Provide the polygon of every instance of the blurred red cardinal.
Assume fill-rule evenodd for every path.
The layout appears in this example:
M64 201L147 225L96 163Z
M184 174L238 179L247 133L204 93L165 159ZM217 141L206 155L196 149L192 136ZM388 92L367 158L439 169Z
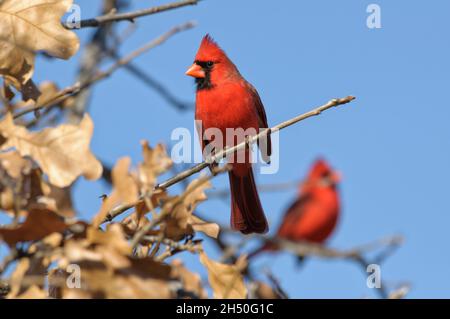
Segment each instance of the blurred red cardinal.
M298 197L291 205L286 212L280 227L277 233L278 238L294 241L306 241L316 243L323 243L332 233L336 225L340 211L339 195L337 189L337 185L340 179L339 174L331 169L327 162L323 160L316 160L305 181L300 185ZM249 255L249 259L263 251L278 249L274 243L267 243Z
M232 137L231 141L226 135L227 129L233 129L240 128L244 130L252 128L258 132L260 128L268 128L265 111L260 98L255 88L242 77L237 68L224 52L207 34L203 39L196 55L194 63L188 70L186 74L195 78L197 86L195 119L201 122L201 127L198 127L202 146L202 151L209 144L208 148L217 150L226 146L230 147L245 140L245 135ZM244 153L241 161L234 161L229 176L231 191L231 225L233 229L238 230L245 234L254 233L263 233L268 231L268 226L258 194L253 175L249 152L243 150L237 158ZM268 162L271 154L270 135L265 141L259 141L264 161ZM208 139L204 132L211 128L217 128L222 134L224 140Z

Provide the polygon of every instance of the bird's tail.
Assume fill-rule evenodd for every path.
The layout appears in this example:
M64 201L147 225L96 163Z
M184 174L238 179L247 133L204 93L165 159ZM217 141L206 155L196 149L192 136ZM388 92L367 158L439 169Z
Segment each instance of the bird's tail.
M229 171L229 176L231 192L231 227L245 234L256 233L264 233L268 231L268 225L257 191L251 166L249 166L244 174L237 175L234 171Z

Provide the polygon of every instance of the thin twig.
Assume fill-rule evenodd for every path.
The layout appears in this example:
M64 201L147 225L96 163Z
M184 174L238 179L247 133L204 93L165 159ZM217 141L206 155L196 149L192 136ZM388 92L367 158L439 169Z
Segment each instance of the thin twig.
M15 120L16 119L26 114L40 110L45 108L49 108L60 103L67 98L94 84L95 83L109 77L118 69L126 65L134 59L154 48L162 44L172 36L178 33L195 27L196 23L191 21L173 28L164 34L138 49L134 51L125 57L120 59L106 70L98 73L93 77L83 82L78 82L70 86L65 88L50 98L40 103L24 109L14 115Z
M258 184L257 187L258 188L258 192L271 192L284 191L292 189L298 187L299 183L298 181L294 181L292 182L277 183L267 184ZM230 196L230 190L229 188L225 188L223 189L215 190L207 192L208 198L226 198Z
M193 192L206 183L213 177L221 173L229 170L229 166L225 164L225 166L216 170L212 175L204 176L197 180L195 185L191 188L187 190L180 196L176 200L170 207L172 209L165 209L163 208L159 215L154 218L147 224L143 226L140 230L136 232L131 242L131 246L134 248L138 245L145 236L149 230L150 230L165 220L176 207L176 206L181 204L185 199L188 196Z
M271 271L271 270L267 268L265 271L264 271L270 282L271 282L275 289L275 292L283 299L289 299L289 297L285 290L282 287L279 280L275 276Z
M186 102L180 100L166 87L137 66L132 63L127 64L129 65L124 66L125 70L127 71L141 81L146 85L158 93L164 100L176 109L180 111L186 111L193 110L194 103ZM118 59L117 55L113 52L109 55L114 59Z
M104 24L95 29L91 36L90 41L85 46L80 60L77 80L81 83L85 82L96 76L97 66L100 65L105 57L104 53L107 49L108 41L108 37L112 34L114 26L113 24ZM91 99L92 90L88 88L78 93L70 107L65 108L68 118L68 123L78 124L82 119L89 106ZM103 0L103 6L102 13L106 14L124 5L124 2L116 0Z
M158 6L125 13L116 13L113 11L110 13L94 18L79 21L79 28L92 27L97 27L103 24L111 22L125 21L129 21L134 22L134 19L141 17L163 12L186 6L192 5L196 5L200 0L186 0ZM73 29L72 23L64 24L65 28L69 29Z
M266 129L260 132L260 133L237 145L218 152L208 161L205 161L180 173L156 186L155 189L166 189L171 186L178 183L210 166L212 162L218 162L223 158L254 143L262 136L275 132L311 117L319 115L324 111L336 106L347 104L356 98L352 96L348 96L344 98L330 100L329 102L310 111L295 117L279 124L270 129ZM135 206L136 202L130 205L120 205L116 207L110 212L108 214L103 223L112 221L116 217ZM142 198L138 201L141 202Z
M265 240L271 242L272 242L279 247L300 256L313 256L325 258L332 258L355 259L363 254L377 249L380 247L388 247L400 245L403 241L403 237L397 235L384 238L376 241L370 244L344 251L335 250L322 245L308 242L293 242L288 240L277 238L270 238Z
M245 141L232 147L219 151L212 156L209 161L205 161L187 170L186 170L175 176L158 185L157 188L165 189L210 166L211 163L219 161L229 155L248 147L256 142L260 138L267 135L281 130L296 123L311 117L320 115L324 111L334 107L346 104L354 100L356 98L352 96L348 96L344 98L332 99L327 103L308 112L281 123L269 129L264 129L258 134L250 137Z
M276 246L302 257L309 256L313 256L325 258L344 259L352 260L362 267L363 272L366 273L367 269L370 264L378 264L379 260L371 261L367 259L364 255L369 252L383 247L385 250L379 255L390 255L383 252L386 251L393 252L403 241L403 237L397 235L384 238L363 246L344 251L335 250L319 244L304 242L293 242L279 238L267 239L266 241L274 243ZM389 295L383 282L382 281L380 287L376 290L380 297L384 299L389 297Z

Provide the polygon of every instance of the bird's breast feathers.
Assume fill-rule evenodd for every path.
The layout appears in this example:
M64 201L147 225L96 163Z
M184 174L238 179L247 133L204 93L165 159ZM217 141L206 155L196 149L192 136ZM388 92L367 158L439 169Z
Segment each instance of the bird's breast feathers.
M231 83L232 84L224 85L207 90L202 90L197 92L196 101L196 120L201 120L204 128L216 127L222 130L229 128L235 128L240 127L246 129L251 127L258 128L258 122L255 104L252 96L248 94L242 85Z

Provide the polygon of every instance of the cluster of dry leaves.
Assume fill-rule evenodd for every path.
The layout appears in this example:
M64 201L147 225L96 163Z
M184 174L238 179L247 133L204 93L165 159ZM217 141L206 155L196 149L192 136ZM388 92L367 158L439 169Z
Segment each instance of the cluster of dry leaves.
M206 199L205 189L209 187L209 179L204 177L194 180L181 195L171 196L166 191L155 188L157 177L166 172L173 165L162 144L152 149L146 141L142 143L143 160L134 170L130 169L130 159L126 157L118 160L112 171L113 190L105 197L99 211L89 223L76 220L70 197L70 188L76 178L82 175L90 179L99 179L103 168L89 150L93 127L92 121L87 115L79 125L63 125L31 133L24 127L15 125L10 117L6 116L0 124L0 133L2 140L0 159L0 171L2 175L1 196L1 209L15 218L13 224L0 229L0 237L17 255L14 271L8 280L10 287L9 298L51 297L60 298L141 298L208 297L199 275L188 271L180 261L165 262L166 258L184 251L198 254L200 261L208 271L208 278L215 297L245 298L247 293L241 272L245 267L245 260L241 259L234 265L222 264L209 259L203 249L201 241L195 239L195 232L202 232L208 236L217 237L220 228L215 224L205 222L193 214L197 205ZM134 207L131 213L118 222L105 223L108 213L119 204ZM74 273L70 269L80 269Z
M49 1L45 0L27 0L23 1L3 0L0 4L0 74L4 79L5 94L7 98L12 98L13 94L11 86L22 92L24 99L35 98L39 95L36 87L31 79L34 71L35 52L44 52L49 55L57 58L68 59L76 53L79 47L79 41L75 33L65 29L61 23L61 17L68 11L72 4L72 0Z
M168 171L172 164L162 144L152 149L146 141L142 143L143 160L133 170L130 158L119 159L112 171L112 192L104 197L99 210L90 222L77 220L71 197L71 187L81 175L90 181L102 177L102 165L89 149L95 124L87 114L79 124L64 124L31 132L28 125L16 119L14 112L31 106L42 105L61 94L55 84L46 82L37 87L32 80L35 64L35 56L39 51L56 58L68 59L78 51L79 41L75 33L62 27L61 19L72 4L72 0L0 0L0 74L4 84L0 96L5 108L0 121L0 211L11 216L11 224L0 227L0 242L9 246L9 253L0 264L0 297L19 298L208 298L206 285L199 275L190 271L178 259L167 263L166 259L181 252L195 253L207 271L209 284L215 298L244 298L248 295L242 272L246 267L245 257L232 264L223 264L210 259L204 251L201 240L195 238L196 233L201 232L212 238L218 237L219 227L215 224L205 222L193 214L197 205L206 199L205 191L210 185L207 176L192 181L183 193L175 196L156 186L157 177ZM120 206L132 208L126 217L112 219L110 212ZM70 104L70 99L65 99L60 106L64 107ZM14 91L20 92L23 98L19 101ZM9 276L5 278L5 270L12 270Z

